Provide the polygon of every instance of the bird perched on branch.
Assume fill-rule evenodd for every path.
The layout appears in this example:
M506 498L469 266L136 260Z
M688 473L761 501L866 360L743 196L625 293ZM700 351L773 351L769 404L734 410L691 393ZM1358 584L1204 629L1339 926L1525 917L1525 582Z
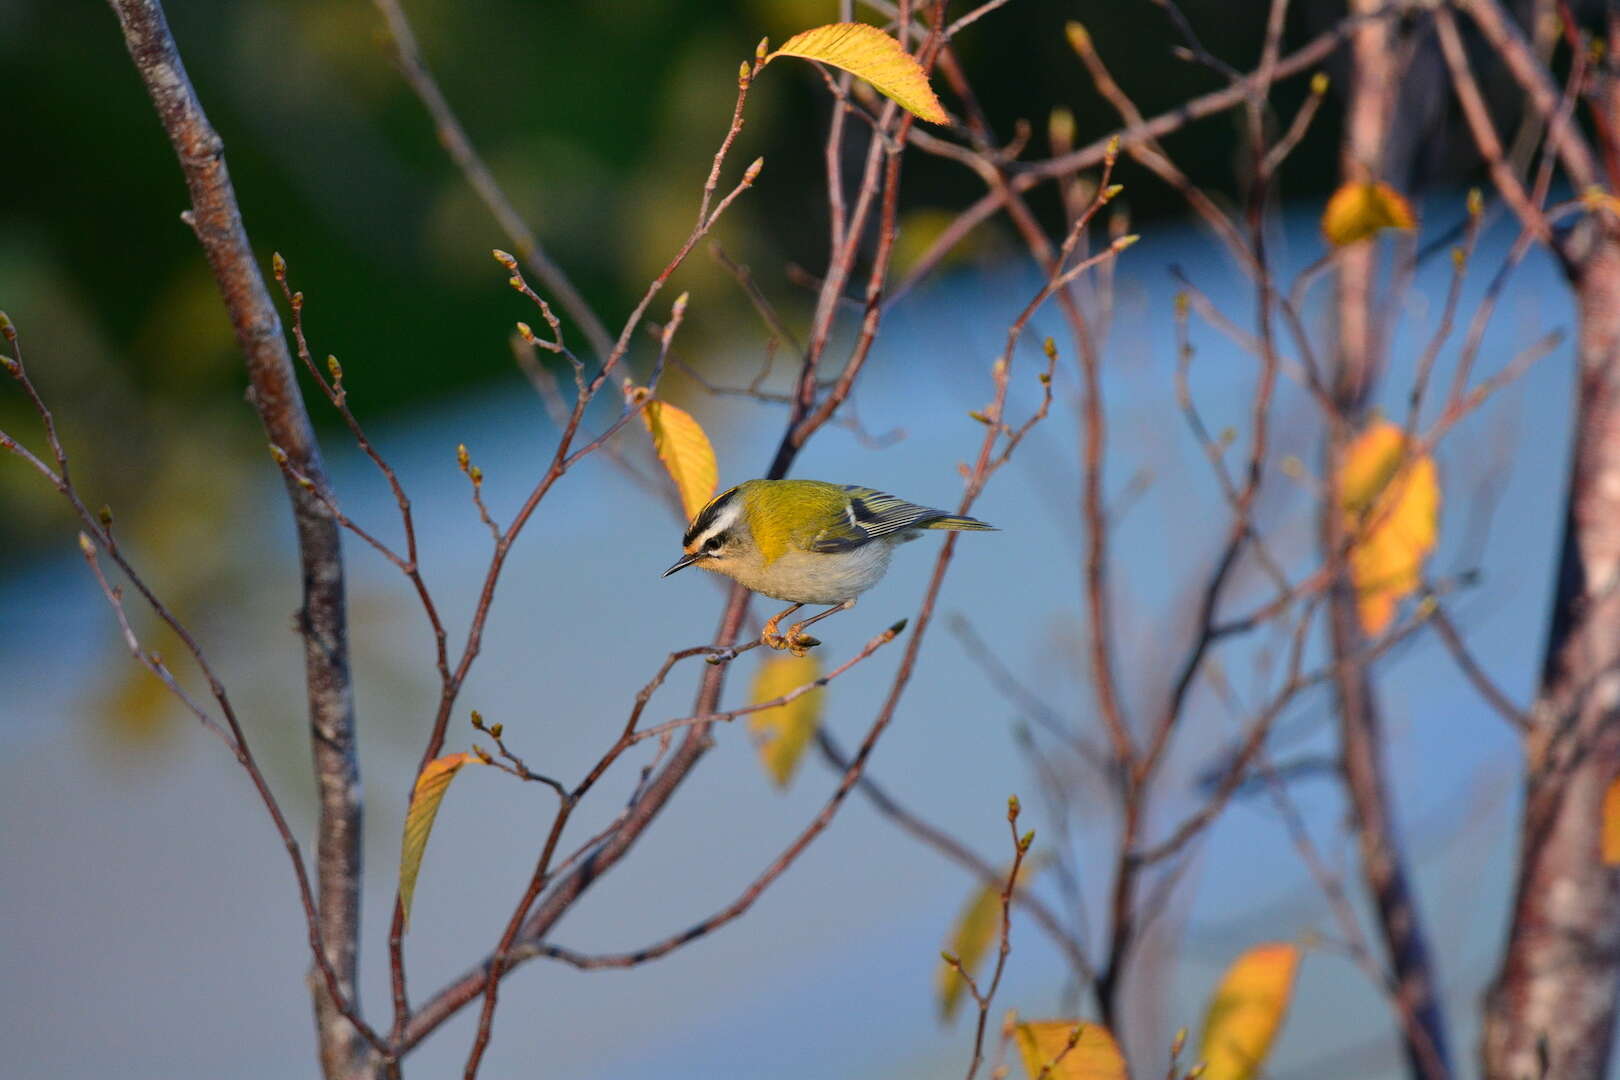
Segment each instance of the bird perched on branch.
M874 489L807 480L749 480L718 495L697 514L683 537L684 554L662 577L692 565L731 577L753 591L793 605L766 621L761 641L770 647L800 655L820 641L804 633L806 626L854 605L856 598L877 583L886 572L893 549L927 530L994 530L982 521L907 502ZM791 626L785 635L779 632L779 623L808 603L834 605L827 610Z

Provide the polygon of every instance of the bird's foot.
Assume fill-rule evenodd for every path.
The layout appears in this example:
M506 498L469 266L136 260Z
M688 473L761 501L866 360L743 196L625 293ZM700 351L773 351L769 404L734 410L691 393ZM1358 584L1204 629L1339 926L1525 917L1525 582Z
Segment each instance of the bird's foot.
M804 622L792 625L785 636L783 647L790 651L792 655L799 657L805 656L808 649L821 645L821 641L817 638L804 632Z

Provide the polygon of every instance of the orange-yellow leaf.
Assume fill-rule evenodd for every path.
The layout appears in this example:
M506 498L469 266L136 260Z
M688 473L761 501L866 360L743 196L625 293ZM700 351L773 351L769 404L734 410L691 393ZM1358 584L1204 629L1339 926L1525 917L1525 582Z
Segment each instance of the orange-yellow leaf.
M1620 777L1615 778L1606 789L1602 807L1603 822L1601 844L1603 864L1610 866L1620 865Z
M452 779L464 765L479 761L473 754L455 753L435 759L424 767L416 781L405 818L399 876L399 894L406 926L408 926L414 891L425 847L439 808Z
M782 705L749 714L749 729L756 738L762 763L778 787L785 788L789 785L805 750L819 723L822 705L823 690L818 686ZM819 664L813 656L796 657L786 656L767 658L758 670L753 684L751 702L760 703L780 698L814 681L820 674Z
M1016 1034L1020 1055L1029 1080L1126 1080L1128 1074L1123 1056L1109 1030L1100 1024L1075 1020L1050 1020L1019 1023Z
M1290 944L1272 943L1249 948L1228 968L1208 1007L1200 1055L1206 1066L1202 1080L1248 1080L1257 1075L1284 1019L1291 996L1300 957L1299 948Z
M1370 425L1347 449L1339 474L1339 493L1345 531L1353 540L1350 556L1351 576L1357 590L1359 614L1365 632L1380 634L1392 621L1398 601L1419 587L1422 564L1437 542L1441 494L1435 462L1427 456L1409 458L1405 434L1396 424L1381 420Z
M1002 917L1001 895L1009 868L1004 868L998 875L996 883L981 883L961 911L953 928L946 951L958 958L962 970L976 978L981 964L993 943L999 939ZM936 980L941 1016L948 1022L953 1016L967 990L967 983L955 967L942 959ZM1031 863L1027 859L1020 868L1019 884L1025 879Z
M921 119L938 124L946 124L949 118L932 89L926 72L914 57L907 53L897 40L874 25L851 22L830 24L795 35L767 58L767 62L779 56L794 56L831 65L859 77Z
M1330 243L1337 247L1342 247L1367 238L1386 228L1408 230L1416 227L1416 219L1410 203L1392 187L1382 182L1350 181L1340 186L1329 199L1321 221L1322 231Z
M702 427L690 414L666 402L655 399L647 403L640 416L651 435L655 452L671 477L680 495L685 513L689 522L704 507L713 495L718 482L718 467L712 446Z

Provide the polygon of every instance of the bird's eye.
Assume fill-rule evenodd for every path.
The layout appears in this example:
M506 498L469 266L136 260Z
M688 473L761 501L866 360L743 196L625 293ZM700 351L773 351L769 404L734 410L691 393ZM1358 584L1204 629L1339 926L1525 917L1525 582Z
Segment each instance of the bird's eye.
M704 545L705 552L713 552L718 551L721 546L721 539L718 537L711 537Z

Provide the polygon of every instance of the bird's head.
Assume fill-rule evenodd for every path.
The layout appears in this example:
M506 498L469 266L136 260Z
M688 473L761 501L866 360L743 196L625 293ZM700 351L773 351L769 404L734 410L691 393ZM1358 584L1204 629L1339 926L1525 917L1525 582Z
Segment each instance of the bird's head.
M728 573L728 563L744 557L755 546L747 518L744 497L740 487L734 487L716 497L699 512L683 536L683 556L661 575L665 577L694 564L720 573Z

